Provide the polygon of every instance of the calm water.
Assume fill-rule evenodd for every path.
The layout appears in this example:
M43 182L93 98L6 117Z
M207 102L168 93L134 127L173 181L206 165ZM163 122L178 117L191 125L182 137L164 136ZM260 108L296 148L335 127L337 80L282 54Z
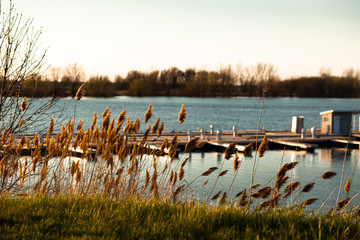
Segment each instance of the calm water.
M260 100L256 98L191 98L169 97L148 97L144 98L130 97L118 97L109 99L102 99L84 98L77 103L76 120L83 119L85 128L90 125L94 112L100 117L105 108L109 107L114 118L126 107L127 115L133 121L138 117L143 123L144 114L149 104L153 104L153 115L150 124L154 122L159 115L165 123L165 131L178 131L195 130L200 126L208 131L210 124L215 125L215 129L231 129L234 124L241 130L250 129L256 129L260 113ZM303 194L300 201L312 197L318 197L319 201L313 207L318 207L334 192L326 204L327 209L332 207L337 197L341 175L344 165L344 178L352 177L350 197L355 196L360 190L360 150L352 149L346 153L346 149L333 148L331 149L318 149L314 153L283 151L268 151L258 163L254 183L258 183L263 186L269 182L278 170L281 162L299 161L299 163L291 175L294 181L300 180L302 186L313 181L317 182L314 188L310 193ZM290 129L291 120L292 116L304 116L304 123L306 129L315 126L320 127L320 112L330 110L359 110L360 99L308 99L286 98L265 99L260 127L267 129ZM204 171L210 167L216 166L221 168L223 161L223 154L211 153L193 153L188 164L186 165L185 174L187 181L191 181L197 177ZM244 157L240 169L235 179L233 194L248 187L249 188L254 157ZM219 179L213 194L220 190L228 191L233 178L233 159L224 162L222 170L228 169L229 173ZM74 99L62 99L58 104L64 107L64 115L73 118L74 114ZM195 197L203 197L208 189L201 187L207 177L200 177L193 183L196 190ZM179 126L177 116L182 104L187 108L188 118ZM328 170L338 172L337 176L330 180L323 180L318 178L323 172ZM352 206L360 203L358 196L352 202ZM184 159L187 155L181 155L180 160ZM214 179L210 178L209 187ZM357 118L355 126L359 126ZM140 128L145 130L145 125ZM299 199L293 199L296 203ZM341 198L345 198L342 193Z
M141 121L149 104L153 104L153 117L151 123L153 123L159 115L165 123L165 130L170 131L179 129L177 117L182 104L186 106L188 119L180 126L180 130L197 130L197 127L202 127L209 130L210 123L214 125L216 129L226 129L230 130L234 124L240 129L256 129L260 113L260 100L257 98L242 97L238 98L198 98L176 97L147 97L143 98L135 97L117 97L109 99L87 98L78 101L77 105L76 118L84 120L85 126L90 125L94 112L97 112L99 117L108 106L112 112L112 116L116 118L121 111L126 107L128 116L132 121L138 117ZM271 98L265 100L260 126L269 129L290 129L291 120L292 116L305 116L305 128L310 128L315 125L320 127L320 112L333 109L338 110L360 110L360 99L309 99L287 98ZM64 115L73 118L74 114L74 100L70 99L64 99L59 102L59 106L65 106L65 110Z

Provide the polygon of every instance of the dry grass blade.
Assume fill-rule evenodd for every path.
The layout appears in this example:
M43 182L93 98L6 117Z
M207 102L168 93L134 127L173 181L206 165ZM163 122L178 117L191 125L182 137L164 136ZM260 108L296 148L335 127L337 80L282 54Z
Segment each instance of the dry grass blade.
M342 200L337 203L337 209L340 210L345 207L348 203L350 199L350 197L348 197Z
M324 172L321 176L321 178L325 180L333 178L336 174L337 176L337 173L331 171L328 171Z
M260 158L264 156L264 154L266 151L267 149L268 151L268 141L266 137L264 137L263 140L260 145L258 150L259 156Z
M152 116L152 104L149 104L147 111L145 112L144 119L145 124L147 123Z
M310 192L312 190L315 183L316 182L313 182L306 184L301 191L302 192Z
M201 176L207 176L211 174L213 172L219 168L217 167L210 167L210 168L201 174Z
M231 158L232 154L234 154L236 149L235 148L236 143L235 145L235 143L231 143L225 150L224 155L225 159L227 160Z
M185 147L185 151L188 152L193 150L197 145L197 143L199 139L199 137L195 137L193 138L189 141L187 143Z
M347 181L344 187L344 190L346 194L348 194L350 190L351 184L350 178L348 177Z
M214 200L218 199L220 195L222 192L222 190L218 191L211 199L211 201Z
M310 198L306 200L300 205L302 208L306 206L310 205L316 201L317 200L319 199L317 198Z
M184 122L184 121L187 117L186 114L187 116L186 107L185 109L184 104L182 104L182 106L179 112L178 119L178 120L180 124Z

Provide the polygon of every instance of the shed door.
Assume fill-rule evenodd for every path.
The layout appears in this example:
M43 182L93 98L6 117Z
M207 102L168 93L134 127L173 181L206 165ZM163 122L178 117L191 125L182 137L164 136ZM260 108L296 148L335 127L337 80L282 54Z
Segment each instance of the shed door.
M334 116L333 127L333 133L337 134L340 133L340 116Z

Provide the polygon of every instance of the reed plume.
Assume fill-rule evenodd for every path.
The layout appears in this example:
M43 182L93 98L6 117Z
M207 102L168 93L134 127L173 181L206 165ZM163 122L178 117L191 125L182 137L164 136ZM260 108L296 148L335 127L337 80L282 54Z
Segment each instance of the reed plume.
M144 119L144 123L146 124L152 116L152 104L149 104L147 111L145 112Z
M338 174L332 171L327 171L325 172L321 175L321 178L325 180L333 178L336 174L337 175Z
M301 208L305 208L304 207L312 204L313 203L317 200L319 199L317 198L310 198L306 200L300 205Z
M220 172L218 176L220 177L224 175L228 172L228 170L224 170Z
M313 182L306 184L301 191L302 192L310 192L312 189L315 183L316 182Z
M20 130L23 124L23 118L21 118L19 122L19 127L18 125L19 130Z
M348 197L342 200L337 203L337 209L340 210L345 207L348 203L350 199L350 197Z
M286 172L294 168L298 163L299 162L295 161L293 162L287 163L282 166L278 172L277 175L278 178L281 178L285 176Z
M211 174L213 172L219 168L217 167L210 167L210 168L201 174L201 176L207 176Z
M264 154L266 151L267 149L268 151L268 141L266 137L264 137L263 140L260 145L258 150L259 156L260 158L264 156Z
M222 192L222 190L219 191L212 197L210 201L218 199L220 195Z
M178 119L178 120L180 124L184 122L184 121L187 117L186 114L187 116L186 107L185 109L184 104L182 104L182 106L179 112Z
M236 153L234 160L234 171L235 171L239 168L241 160L239 158L237 154Z
M131 133L134 134L136 134L140 129L140 123L139 118L136 118L136 119L133 125Z
M24 97L20 105L21 109L21 111L25 111L26 109L27 104L27 100L26 97Z
M152 134L155 134L157 131L159 127L160 118L159 116L153 125L152 130Z
M344 187L344 190L346 194L348 194L350 190L351 184L350 178L348 177L347 181Z
M219 203L218 203L220 206L225 204L226 202L226 200L227 194L225 190L222 196L219 200Z
M199 139L199 137L195 137L193 138L189 141L187 143L185 147L185 151L188 152L193 150L197 145L197 143Z
M81 99L85 94L85 88L84 90L85 86L85 83L83 83L78 89L76 95L76 100L81 100Z
M184 169L182 165L180 168L180 170L178 176L180 182L183 178L184 176Z
M54 120L52 116L51 119L48 129L48 135L51 135L54 129Z
M235 145L236 145L235 143L231 143L225 150L224 154L224 158L227 160L231 158L232 154L234 154L236 150Z
M293 182L287 185L287 186L284 191L285 192L287 193L290 192L294 191L299 185L301 183L298 181L294 181L296 182Z
M250 143L245 147L244 151L244 155L247 156L251 156L253 147L253 145L254 144Z
M164 129L164 122L162 122L157 132L157 136L160 137L161 136Z

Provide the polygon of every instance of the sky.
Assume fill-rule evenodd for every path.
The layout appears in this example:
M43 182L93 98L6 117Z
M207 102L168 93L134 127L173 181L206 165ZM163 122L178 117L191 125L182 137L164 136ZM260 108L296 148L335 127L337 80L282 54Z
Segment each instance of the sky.
M125 76L131 70L149 71L166 69L174 66L180 69L193 68L200 70L218 70L231 64L235 72L238 66L247 67L261 62L274 65L281 78L304 75L318 75L321 68L329 69L333 75L341 75L344 69L349 68L360 70L360 1L356 0L224 0L44 0L12 0L18 13L22 13L24 18L33 18L34 29L41 29L40 46L47 49L45 61L49 66L65 68L69 64L76 63L81 64L87 75L106 75L113 79L115 75ZM2 0L2 11L5 11L9 1Z

